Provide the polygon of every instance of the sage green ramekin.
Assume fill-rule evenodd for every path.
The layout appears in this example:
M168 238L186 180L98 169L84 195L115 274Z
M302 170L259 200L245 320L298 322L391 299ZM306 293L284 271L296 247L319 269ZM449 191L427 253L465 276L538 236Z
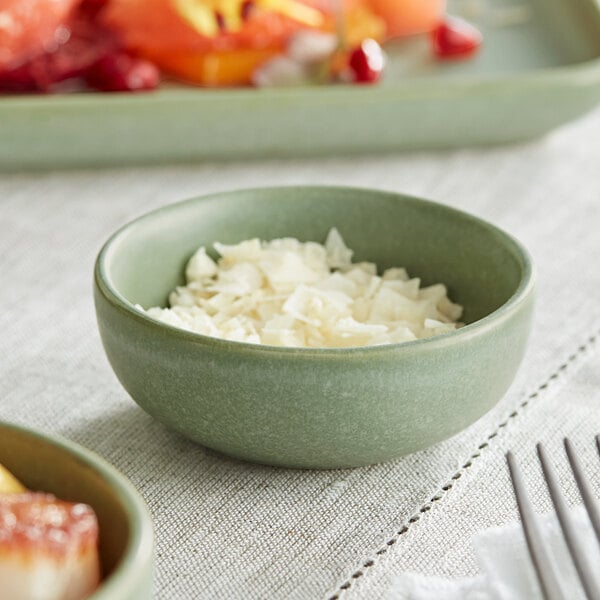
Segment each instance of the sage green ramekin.
M108 359L123 386L140 406L167 426L208 447L245 460L290 467L315 468L351 467L384 461L429 446L467 427L490 409L509 388L524 353L533 310L534 282L531 260L521 244L491 224L447 206L396 193L350 188L302 186L245 190L210 195L165 207L135 220L113 235L101 250L95 266L95 301L99 328ZM401 344L361 348L329 349L280 348L225 341L180 330L153 320L133 306L166 305L168 292L182 282L186 262L197 246L237 242L254 237L265 239L288 237L323 242L330 227L337 227L358 259L374 261L382 269L401 265L425 284L447 283L451 299L464 305L466 327L443 336Z

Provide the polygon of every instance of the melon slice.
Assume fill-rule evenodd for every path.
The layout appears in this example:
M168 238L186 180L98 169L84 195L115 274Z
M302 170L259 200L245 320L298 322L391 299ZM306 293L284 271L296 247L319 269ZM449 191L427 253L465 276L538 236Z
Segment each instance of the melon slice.
M84 600L97 588L100 578L100 568L97 545L98 541L98 526L95 514L88 505L58 500L51 494L27 492L18 494L0 494L0 595L11 600Z

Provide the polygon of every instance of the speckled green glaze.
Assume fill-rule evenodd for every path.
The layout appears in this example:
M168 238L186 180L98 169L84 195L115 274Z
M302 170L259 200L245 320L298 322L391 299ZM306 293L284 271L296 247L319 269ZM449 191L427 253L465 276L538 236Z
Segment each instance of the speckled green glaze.
M99 546L104 582L88 600L146 600L151 597L153 570L153 530L151 518L143 501L131 484L109 464L99 457L79 446L66 440L41 434L6 422L0 422L0 463L6 466L28 489L52 493L64 500L75 502L84 502L92 506L98 518L100 535Z
M509 387L524 353L533 308L534 286L530 260L520 244L490 224L446 206L398 194L350 188L294 187L247 190L212 195L165 207L136 220L116 233L101 250L95 268L95 301L101 337L110 362L120 381L136 402L157 419L186 436L209 447L246 460L291 467L320 468L351 467L384 461L426 447L464 429L491 408ZM322 242L331 226L337 226L358 259L374 260L381 269L405 265L411 275L421 277L424 284L446 282L451 297L465 306L465 319L469 324L457 332L431 339L380 347L341 349L303 349L279 348L224 341L176 329L153 320L132 307L165 304L168 292L183 279L184 264L197 247L218 241L231 243L254 237L265 239L287 236Z

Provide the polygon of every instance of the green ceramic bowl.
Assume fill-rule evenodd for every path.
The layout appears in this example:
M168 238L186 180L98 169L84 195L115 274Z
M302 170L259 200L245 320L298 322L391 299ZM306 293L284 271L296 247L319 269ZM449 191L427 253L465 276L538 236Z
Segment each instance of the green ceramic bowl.
M119 380L137 403L157 419L195 441L235 457L273 465L310 468L352 467L383 461L421 449L450 436L474 422L496 403L511 383L524 352L533 308L534 286L530 259L521 245L499 229L479 219L446 206L398 194L352 188L296 187L247 190L211 195L168 206L137 219L113 235L99 253L95 270L95 298L98 324L107 356ZM182 283L185 263L198 246L220 242L233 243L253 237L268 239L287 236L323 242L330 227L337 226L357 258L376 262L381 269L402 265L426 284L446 282L451 299L464 305L467 325L459 331L435 338L386 346L340 349L293 349L230 342L183 331L150 319L133 306L166 305L168 291Z
M99 546L104 582L88 600L140 600L150 598L151 594L153 571L153 529L150 515L142 499L130 483L116 470L104 460L80 446L63 439L51 437L4 422L0 422L0 463L4 465L29 489L51 493L63 500L88 503L95 511L98 518L100 535Z

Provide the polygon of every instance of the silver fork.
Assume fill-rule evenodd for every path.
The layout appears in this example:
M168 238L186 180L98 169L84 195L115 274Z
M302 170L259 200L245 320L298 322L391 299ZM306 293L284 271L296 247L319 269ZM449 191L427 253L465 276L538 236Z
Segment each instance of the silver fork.
M570 596L561 588L560 577L553 567L547 547L544 541L519 467L513 453L508 451L506 457L528 548L543 595L546 600L567 600ZM600 569L597 565L590 564L589 558L584 554L578 533L559 485L557 475L544 447L538 443L536 447L544 476L569 553L572 559L588 600L600 600L600 584L596 576ZM566 453L585 507L597 538L600 544L600 510L571 442L565 438L564 443ZM600 435L595 438L597 449L600 455Z

